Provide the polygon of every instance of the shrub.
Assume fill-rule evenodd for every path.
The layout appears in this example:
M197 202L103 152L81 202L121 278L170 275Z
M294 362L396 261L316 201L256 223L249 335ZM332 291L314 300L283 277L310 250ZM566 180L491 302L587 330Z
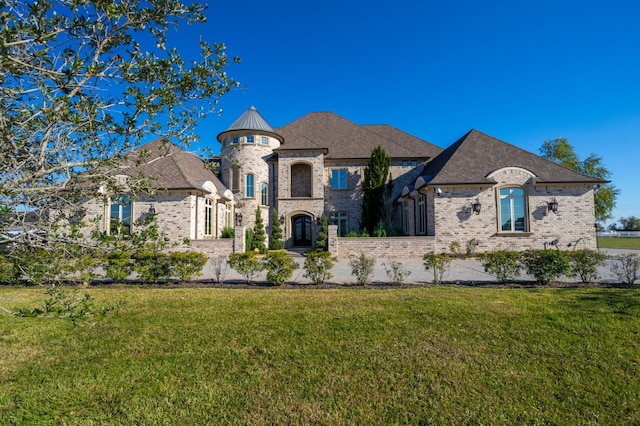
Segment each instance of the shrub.
M170 267L172 276L176 276L183 282L191 281L193 277L198 277L202 275L202 270L208 259L208 257L203 253L196 251L188 251L184 252L170 252L169 259Z
M258 249L259 252L263 254L267 253L267 248L265 244L266 239L266 235L260 207L257 207L255 213L255 224L253 228L253 235L251 247L252 250Z
M519 252L504 250L500 250L483 254L479 257L484 268L484 271L495 276L500 282L504 283L514 279L516 277L520 276L521 272L521 265L519 261L521 256Z
M401 285L404 281L405 277L409 276L411 273L411 271L404 269L402 263L396 260L389 262L388 265L384 263L383 264L386 273L388 277L394 285Z
M452 255L456 257L458 257L462 255L461 243L458 241L452 241L450 245L450 250Z
M466 256L470 257L475 256L478 244L479 244L477 240L473 238L466 242Z
M256 274L262 270L264 267L254 252L246 252L244 253L234 253L230 254L228 262L229 266L245 278L247 284L251 284Z
M233 227L227 226L223 228L221 234L221 238L234 238L235 236L235 230Z
M332 257L330 252L326 251L309 251L305 253L304 271L304 277L309 278L316 285L324 283L328 279L334 277L330 271L334 266L333 261L338 260L334 257Z
M274 285L281 285L283 284L292 277L293 273L299 266L291 256L284 250L269 251L262 266L267 270L267 278L268 282Z
M449 269L451 262L451 257L445 253L441 254L428 253L423 256L424 266L427 271L433 270L433 283L437 284L441 283L445 272Z
M245 246L246 252L252 252L253 250L253 242L254 234L252 229L246 229L245 232Z
M216 257L212 257L210 260L215 277L216 283L220 284L224 281L228 264L225 258L221 256Z
M131 254L127 251L120 250L109 253L105 256L106 260L105 271L106 276L116 282L123 282L133 270L133 265L131 261Z
M365 228L364 227L361 231L361 234L360 232L359 237L364 237L362 238L370 237L370 235L367 229Z
M326 215L323 212L320 218L320 225L315 242L315 246L316 250L321 251L328 251L328 220Z
M521 264L525 267L527 274L532 275L538 283L545 285L563 275L571 275L571 266L567 252L556 250L535 250L531 249L524 252L521 258Z
M623 254L615 258L611 268L611 271L617 276L621 283L632 285L638 280L638 273L640 269L640 257L634 253L632 254Z
M162 279L167 280L171 273L169 258L166 254L153 250L147 250L143 249L135 253L134 258L134 265L133 270L138 274L138 278L144 283L149 283L156 284Z
M55 280L58 276L60 271L58 253L52 250L48 250L44 248L34 248L25 246L21 246L12 253L15 267L26 280L25 283L28 285L39 285L49 281Z
M277 210L273 208L271 216L271 235L269 241L270 248L273 250L280 250L284 248L283 236L283 232Z
M374 271L374 267L376 262L374 258L369 258L361 252L359 258L350 260L350 265L352 270L351 274L355 276L358 284L361 285L366 285L370 283Z
M347 233L346 237L354 238L359 236L357 232L353 229L348 232L350 233Z
M599 266L604 266L608 257L606 254L593 250L583 249L585 250L577 250L570 252L569 257L571 264L573 274L578 276L583 283L588 283L598 279L599 275L597 268Z
M373 233L374 236L379 238L383 237L387 237L387 230L385 224L381 219L376 225L374 228Z
M17 282L19 275L19 271L16 267L13 261L7 257L3 256L0 259L0 284L11 284Z

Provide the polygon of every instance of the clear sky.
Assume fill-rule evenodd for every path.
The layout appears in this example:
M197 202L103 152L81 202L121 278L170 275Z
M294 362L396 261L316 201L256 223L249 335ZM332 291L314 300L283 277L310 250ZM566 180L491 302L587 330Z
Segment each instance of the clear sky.
M210 145L217 153L219 145L215 137L253 104L273 127L280 127L312 111L331 111L358 124L389 124L444 148L473 128L537 154L544 140L566 137L582 160L593 151L603 158L605 166L611 171L613 184L621 190L614 217L640 216L640 190L637 185L640 166L640 0L567 0L507 1L443 0L349 1L325 0L321 2L247 0L240 2L210 1L206 26L180 27L173 41L183 50L196 43L199 33L209 42L225 42L230 56L241 56L242 64L229 66L227 72L247 86L224 96L221 102L222 115L206 118L197 129L202 145Z

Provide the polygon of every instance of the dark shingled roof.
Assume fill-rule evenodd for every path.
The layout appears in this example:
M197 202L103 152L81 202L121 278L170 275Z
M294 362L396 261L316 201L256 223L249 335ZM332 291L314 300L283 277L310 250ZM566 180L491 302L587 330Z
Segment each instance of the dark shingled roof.
M257 110L254 106L252 106L247 110L233 123L224 131L217 136L218 141L222 142L226 133L237 131L251 131L264 132L272 134L280 139L279 135L276 134L272 128Z
M494 180L486 177L492 172L507 167L518 167L531 171L537 176L536 183L585 183L594 185L607 183L607 181L590 177L569 169L539 156L475 130L472 130L465 135L432 160L426 167L422 175L431 177L427 184L431 185L474 184L495 184Z
M430 143L387 125L358 125L331 112L315 112L306 115L278 129L278 133L284 137L285 143L282 149L328 149L326 159L369 159L372 151L377 145L381 145L391 158L431 158L440 153L442 149Z
M215 175L212 171L206 168L204 162L196 156L163 139L159 138L140 147L128 153L125 157L130 168L126 169L124 173L130 176L135 176L141 173L146 176L152 176L157 177L151 183L159 188L166 189L201 189L202 182L211 181L221 195L227 189ZM140 159L140 165L135 164Z

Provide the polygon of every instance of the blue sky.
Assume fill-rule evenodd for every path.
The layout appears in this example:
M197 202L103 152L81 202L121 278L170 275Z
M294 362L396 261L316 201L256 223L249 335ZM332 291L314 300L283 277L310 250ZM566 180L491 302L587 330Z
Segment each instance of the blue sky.
M253 104L273 127L280 127L312 111L332 111L358 124L389 124L444 148L473 128L536 153L546 138L566 137L582 159L594 152L602 157L616 187L621 190L614 218L640 215L640 196L636 176L640 154L640 2L635 0L579 1L431 1L334 1L315 2L246 0L242 2L209 2L208 24L180 28L171 40L187 53L188 46L196 44L198 35L211 42L225 42L230 56L241 56L242 64L229 66L227 72L247 86L222 97L223 114L204 119L197 129L202 144L220 149L215 137Z

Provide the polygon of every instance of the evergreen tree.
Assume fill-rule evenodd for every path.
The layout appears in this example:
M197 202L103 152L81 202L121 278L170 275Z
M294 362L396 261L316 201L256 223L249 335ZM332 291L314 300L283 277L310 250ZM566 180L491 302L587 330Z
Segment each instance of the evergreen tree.
M315 242L315 247L317 251L328 251L328 220L326 215L323 212L320 218L320 228L317 235Z
M269 242L270 248L273 250L280 250L284 248L283 233L277 210L273 208L271 215L271 234Z
M370 160L364 172L363 190L362 213L361 219L362 227L372 234L377 223L381 221L386 223L389 219L387 211L388 200L392 185L390 171L391 160L384 149L379 144L372 152Z
M265 243L266 235L260 207L257 207L255 214L255 224L253 228L253 238L251 246L252 250L257 248L261 253L266 253L267 251Z

